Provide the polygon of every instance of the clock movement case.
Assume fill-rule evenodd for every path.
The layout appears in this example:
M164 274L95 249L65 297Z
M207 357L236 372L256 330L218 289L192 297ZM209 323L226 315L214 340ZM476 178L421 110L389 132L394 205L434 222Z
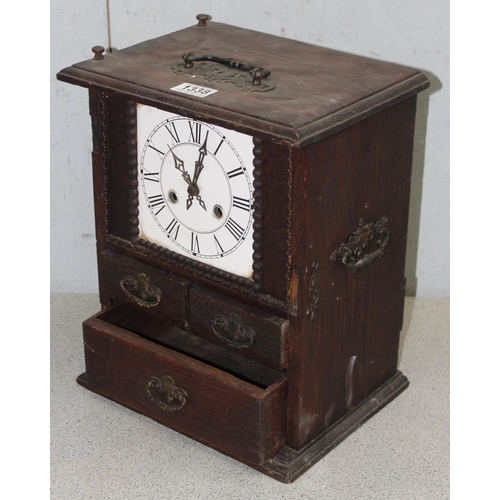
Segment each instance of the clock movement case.
M405 291L404 269L417 93L429 86L427 78L417 70L200 19L198 25L109 54L97 56L60 71L57 78L89 89L93 136L92 155L100 298L103 309L83 324L86 370L77 380L82 386L146 415L285 483L295 479L406 388L409 381L396 369ZM232 275L142 240L137 228L137 141L136 102L248 134L254 138L253 279ZM276 87L265 92L244 90L233 83L174 72L187 52L233 57L271 69L267 81ZM218 90L204 99L170 90L185 82Z

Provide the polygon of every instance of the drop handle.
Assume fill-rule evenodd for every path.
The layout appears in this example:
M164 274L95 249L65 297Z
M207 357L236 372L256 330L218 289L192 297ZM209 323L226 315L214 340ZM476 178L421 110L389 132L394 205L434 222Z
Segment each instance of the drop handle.
M187 402L188 395L185 390L177 386L175 380L168 373L160 377L153 376L146 382L146 390L151 400L162 409L172 412L181 410Z
M149 277L144 273L138 273L136 277L129 275L124 276L120 281L120 287L127 296L129 298L137 304L142 307L148 308L155 307L160 303L162 295L161 290L157 287L149 284Z
M246 325L238 315L230 311L227 316L216 316L211 322L211 329L218 339L234 348L241 349L248 348L254 343L256 335L253 329Z
M226 58L214 55L210 55L194 56L193 53L189 52L183 55L184 64L185 68L191 68L194 66L194 62L198 62L209 61L239 70L248 72L253 76L252 85L257 86L261 84L262 79L270 76L271 71L267 69L249 64L240 60L230 58Z
M386 226L388 219L383 216L380 220L366 224L362 218L359 220L357 229L351 234L346 243L344 243L330 255L330 261L340 260L345 267L353 274L359 269L372 263L378 258L382 257L390 239L390 231ZM375 241L376 250L370 253L365 252L366 248L374 241L377 236L381 238Z

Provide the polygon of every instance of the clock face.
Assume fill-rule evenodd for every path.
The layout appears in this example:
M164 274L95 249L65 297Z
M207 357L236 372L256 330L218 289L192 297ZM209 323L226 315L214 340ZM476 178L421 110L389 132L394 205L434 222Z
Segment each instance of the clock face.
M251 136L146 106L137 104L138 161L139 205L139 223L140 237L160 245L172 251L209 264L219 269L251 279L252 274L253 170L253 142Z

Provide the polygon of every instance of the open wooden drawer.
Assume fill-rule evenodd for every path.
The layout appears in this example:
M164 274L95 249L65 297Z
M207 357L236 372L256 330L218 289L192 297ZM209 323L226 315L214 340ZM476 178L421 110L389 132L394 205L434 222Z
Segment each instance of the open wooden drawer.
M90 390L110 398L241 461L262 465L285 443L287 375L190 334L146 312L118 304L93 316L83 323L86 371L78 381Z

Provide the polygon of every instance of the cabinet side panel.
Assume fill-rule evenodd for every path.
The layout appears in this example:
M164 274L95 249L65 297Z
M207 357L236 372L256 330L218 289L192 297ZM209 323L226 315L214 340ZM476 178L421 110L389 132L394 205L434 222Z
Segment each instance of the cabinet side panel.
M300 238L294 238L292 257L300 279L297 321L293 322L295 330L292 335L289 394L289 445L298 450L348 412L396 373L404 294L404 269L416 98L414 97L369 118L325 140L295 152L294 165L305 164L305 214L302 222L305 226L305 244L299 249ZM330 260L332 253L341 247L358 228L358 224L375 223L384 219L390 235L382 256L352 272L343 265L341 259ZM374 236L360 256L367 256L378 250L377 239L382 244L388 234L385 230ZM299 265L295 259L304 259Z

